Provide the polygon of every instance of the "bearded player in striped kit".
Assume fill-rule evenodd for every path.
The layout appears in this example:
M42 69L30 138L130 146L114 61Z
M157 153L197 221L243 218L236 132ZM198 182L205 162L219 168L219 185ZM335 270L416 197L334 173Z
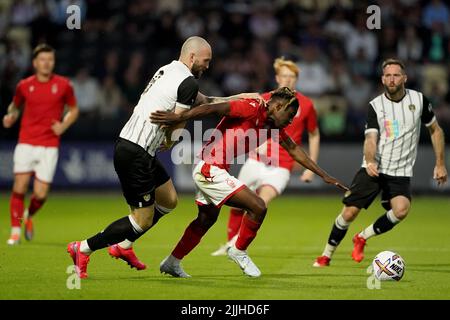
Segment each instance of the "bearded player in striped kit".
M433 175L439 186L447 182L447 171L445 165L444 154L445 148L444 135L434 115L430 101L421 92L404 88L407 78L404 65L401 61L394 59L388 59L381 64L383 73L381 79L386 91L374 99L369 103L364 146L364 156L362 167L355 176L350 187L350 191L346 193L343 200L344 208L334 222L329 238L322 255L315 260L313 266L318 267L328 266L334 252L346 233L350 224L357 216L362 208L367 209L379 193L382 192L382 205L387 211L372 224L353 237L354 247L351 256L354 261L361 262L364 257L364 246L369 238L386 232L390 230L407 216L410 209L411 199L410 181L413 174L413 167L415 162L422 123L429 131L436 159Z

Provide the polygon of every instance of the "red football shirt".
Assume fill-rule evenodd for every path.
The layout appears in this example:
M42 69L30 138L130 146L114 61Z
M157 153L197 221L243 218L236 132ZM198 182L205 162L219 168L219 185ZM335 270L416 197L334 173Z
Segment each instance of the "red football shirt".
M302 137L305 127L309 132L313 132L318 127L317 120L317 115L311 100L307 97L296 91L296 96L299 102L299 109L291 124L288 125L285 129L286 132L296 144L301 145L302 141ZM273 165L288 169L290 171L292 170L295 161L283 147L276 142L269 140L267 143L267 154L266 152L267 160ZM272 93L268 92L261 95L266 101L270 99ZM258 155L251 153L251 158L261 161ZM275 149L275 153L270 152Z
M243 99L230 102L230 111L228 115L223 117L220 122L212 133L210 139L204 146L201 152L201 158L207 163L224 169L228 171L231 163L234 163L234 159L239 156L243 156L263 143L270 138L280 141L284 141L289 137L283 129L270 129L266 128L267 114L266 107L257 101L252 99Z
M72 107L76 105L76 101L73 88L68 79L64 77L54 74L47 83L38 81L36 76L34 75L22 80L18 83L13 101L16 106L23 109L23 111L19 133L19 143L23 143L40 146L59 147L60 137L54 134L51 128L54 121L61 121L65 105Z

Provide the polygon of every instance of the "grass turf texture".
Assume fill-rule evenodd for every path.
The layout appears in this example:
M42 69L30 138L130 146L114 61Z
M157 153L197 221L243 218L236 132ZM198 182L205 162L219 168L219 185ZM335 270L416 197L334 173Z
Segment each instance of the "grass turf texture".
M35 239L31 242L22 241L19 246L10 247L5 244L9 234L9 194L3 193L0 198L0 299L231 299L450 299L450 214L450 202L448 198L415 197L409 217L389 233L370 239L366 248L366 258L359 264L352 261L350 255L352 248L351 238L355 233L371 223L384 212L377 201L368 211L363 211L351 227L332 260L331 267L318 269L312 267L313 260L321 254L333 222L341 207L340 198L335 196L282 196L271 204L265 221L257 237L249 248L249 254L262 271L262 276L255 280L244 276L238 266L224 257L213 257L209 254L225 241L228 208L224 206L218 220L194 250L183 261L184 270L193 276L189 279L179 279L159 274L159 263L173 248L197 212L192 196L181 196L177 209L159 221L157 226L142 237L134 247L138 257L147 264L147 270L139 271L129 268L124 261L112 259L106 249L93 253L88 269L89 278L81 281L81 289L69 290L65 284L70 275L65 272L72 262L65 250L68 242L86 238L105 228L109 223L127 214L128 210L120 194L115 195L77 194L71 196L53 193L35 219ZM382 250L396 250L406 261L406 272L401 282L382 282L380 289L369 290L366 285L369 275L366 271L374 256Z

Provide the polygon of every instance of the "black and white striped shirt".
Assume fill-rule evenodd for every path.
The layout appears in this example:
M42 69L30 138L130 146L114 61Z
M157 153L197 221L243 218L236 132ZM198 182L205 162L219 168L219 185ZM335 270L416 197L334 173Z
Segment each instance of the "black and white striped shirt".
M134 110L132 115L120 132L120 137L128 140L143 147L150 155L155 156L156 151L164 140L165 130L161 129L159 125L151 123L149 117L151 113L159 110L170 111L174 111L175 107L190 109L196 98L198 91L198 83L187 66L179 61L174 61L169 64L162 67L156 72L141 95L140 99Z
M383 93L371 101L369 105L365 134L372 132L377 132L379 137L377 148L376 157L379 172L385 174L393 176L399 176L412 177L413 173L413 167L416 159L418 142L419 142L421 123L428 127L436 120L429 100L420 92L414 90L406 89L405 95L398 101L391 100ZM362 167L366 167L366 161L364 158Z

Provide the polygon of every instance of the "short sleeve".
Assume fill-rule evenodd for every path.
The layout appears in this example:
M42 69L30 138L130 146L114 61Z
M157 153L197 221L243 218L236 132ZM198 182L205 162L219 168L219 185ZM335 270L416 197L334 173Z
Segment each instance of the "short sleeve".
M194 103L198 93L199 87L198 83L192 75L183 80L179 86L177 92L177 96L176 107L180 107L186 109L190 109Z
M432 108L432 105L428 98L423 95L423 105L421 118L421 122L427 126L427 127L431 125L436 119Z
M248 118L254 116L258 111L259 104L256 100L250 99L239 99L241 100L236 100L230 101L230 111L228 115L229 117L244 118Z
M22 92L23 85L21 84L24 82L20 81L17 85L16 87L15 94L13 98L13 102L16 107L20 108L24 102L25 100L25 98Z
M73 87L70 81L68 81L64 97L64 103L69 106L72 107L76 106L77 103L76 100Z
M365 129L365 134L369 133L370 132L379 132L379 125L377 115L372 105L370 104L369 103Z

